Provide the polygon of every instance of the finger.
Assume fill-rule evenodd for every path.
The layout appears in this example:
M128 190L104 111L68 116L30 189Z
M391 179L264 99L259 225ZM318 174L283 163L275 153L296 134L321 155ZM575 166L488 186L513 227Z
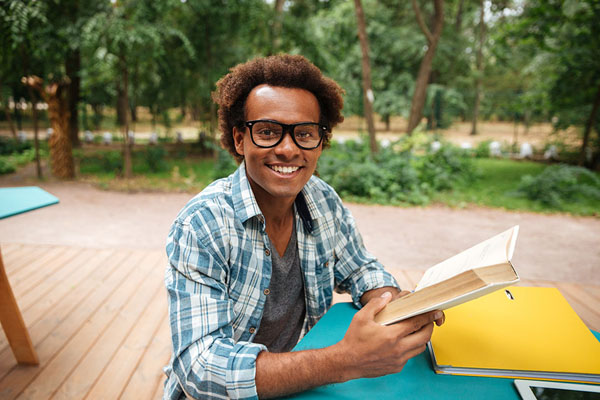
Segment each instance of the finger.
M445 321L445 313L442 312L442 317L435 320L436 325L439 326L443 325Z
M405 364L409 359L410 359L424 352L427 348L426 343L422 345L417 347L410 350L405 353L404 354L402 358Z
M373 319L375 315L381 311L392 299L392 293L385 291L380 297L376 297L370 300L359 312L362 315L364 315L370 319Z
M431 338L433 330L433 322L424 326L419 330L413 333L402 338L398 342L402 347L405 352L414 349L418 348L425 345Z
M433 322L437 319L442 318L443 314L441 311L437 310L415 316L400 322L395 325L398 329L400 334L404 336L408 335L419 330L424 326Z

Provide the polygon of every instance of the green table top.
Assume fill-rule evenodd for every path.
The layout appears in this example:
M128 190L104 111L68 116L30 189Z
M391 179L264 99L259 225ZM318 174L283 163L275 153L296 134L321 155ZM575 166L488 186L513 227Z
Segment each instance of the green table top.
M361 379L321 387L289 397L295 399L363 399L375 397L379 400L390 399L484 399L489 400L498 399L519 400L520 396L514 387L513 379L446 375L440 375L435 373L432 366L428 350L407 362L403 370L399 373L377 378ZM353 316L357 311L351 303L339 303L334 305L309 333L299 342L293 351L321 348L334 344L343 338ZM596 336L600 341L600 333L594 332Z
M6 218L15 215L43 207L58 203L59 199L40 188L33 186L27 187L20 187L0 188L0 219Z

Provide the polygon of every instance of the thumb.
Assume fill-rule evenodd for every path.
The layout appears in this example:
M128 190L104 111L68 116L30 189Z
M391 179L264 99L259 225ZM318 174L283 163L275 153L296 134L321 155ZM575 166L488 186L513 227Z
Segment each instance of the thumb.
M384 308L391 300L392 296L391 292L385 292L379 297L373 298L363 307L364 313L368 316L372 318Z

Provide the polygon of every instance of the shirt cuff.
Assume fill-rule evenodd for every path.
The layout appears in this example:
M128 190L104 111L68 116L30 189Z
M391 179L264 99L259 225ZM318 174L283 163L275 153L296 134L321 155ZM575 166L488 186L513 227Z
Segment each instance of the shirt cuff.
M241 342L236 344L230 353L226 375L226 381L228 396L233 399L258 399L255 380L256 376L256 359L259 353L267 350L266 346L256 343Z

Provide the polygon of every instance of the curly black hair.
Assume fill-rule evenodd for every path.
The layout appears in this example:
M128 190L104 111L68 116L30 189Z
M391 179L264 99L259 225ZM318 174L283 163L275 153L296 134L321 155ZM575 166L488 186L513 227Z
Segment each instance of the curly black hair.
M261 84L267 84L273 86L304 89L309 91L317 98L320 108L320 123L327 127L327 134L323 139L323 146L328 147L332 128L344 120L341 112L343 105L343 89L333 80L324 76L318 68L303 56L298 55L281 54L267 57L256 58L231 68L229 73L220 79L216 84L216 91L211 94L218 107L219 126L221 131L221 145L226 149L240 162L243 158L235 149L233 134L233 128L243 129L245 120L245 102L252 89Z

